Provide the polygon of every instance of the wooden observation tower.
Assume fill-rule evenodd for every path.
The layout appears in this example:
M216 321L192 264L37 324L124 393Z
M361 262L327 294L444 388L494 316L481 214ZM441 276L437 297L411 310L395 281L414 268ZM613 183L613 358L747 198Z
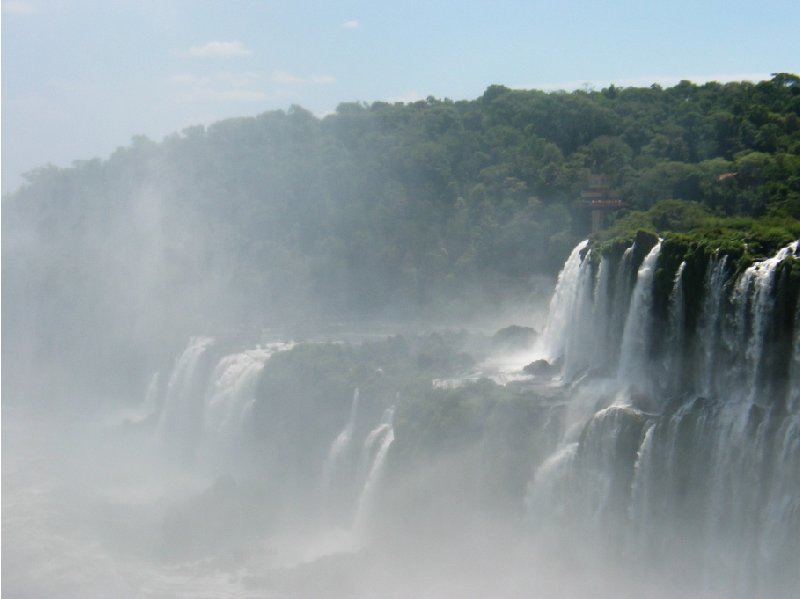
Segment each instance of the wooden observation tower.
M601 230L605 227L606 213L622 208L624 204L619 195L619 193L611 188L607 175L590 175L587 187L581 193L581 199L579 205L590 212L591 216L591 232L595 233Z

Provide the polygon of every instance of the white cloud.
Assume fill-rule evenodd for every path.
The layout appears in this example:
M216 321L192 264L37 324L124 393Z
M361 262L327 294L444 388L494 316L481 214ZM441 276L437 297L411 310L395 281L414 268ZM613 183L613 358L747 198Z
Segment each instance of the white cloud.
M211 41L201 46L194 46L188 49L188 53L192 56L201 58L216 57L224 57L245 56L252 55L253 51L244 47L242 43L238 41L222 42L224 41Z
M177 74L170 77L170 82L178 84L196 84L202 82L208 78L203 78L190 74Z
M216 74L216 78L221 82L233 87L248 87L257 83L259 78L259 74L254 72L221 72Z
M181 102L192 102L213 100L241 102L259 102L267 99L267 94L255 87L258 83L257 76L253 73L243 73L224 72L209 76L198 76L191 74L178 74L169 78L175 89L174 98Z
M266 100L268 96L266 93L258 90L236 89L232 89L228 90L214 90L212 93L212 97L220 100L242 102L258 102Z
M326 85L335 83L336 79L330 75L314 75L306 77L298 76L283 70L277 70L273 72L272 80L276 83L284 85Z
M27 15L36 12L33 3L16 0L2 1L2 12L17 15Z
M352 19L354 20L348 20L342 23L342 27L348 29L354 29L358 28L360 24L358 20Z

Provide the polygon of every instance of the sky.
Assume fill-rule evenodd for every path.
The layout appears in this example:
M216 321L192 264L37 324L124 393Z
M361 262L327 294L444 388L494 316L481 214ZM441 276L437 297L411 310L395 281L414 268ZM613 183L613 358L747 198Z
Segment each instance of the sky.
M774 72L800 72L800 1L619 0L463 0L321 1L299 0L2 0L2 191L13 191L23 183L22 173L50 164L67 168L76 160L104 158L139 134L157 141L188 126L300 105L320 116L333 112L340 102L411 101L432 95L438 98L475 99L491 84L548 90L678 83L682 78L697 81L762 80Z

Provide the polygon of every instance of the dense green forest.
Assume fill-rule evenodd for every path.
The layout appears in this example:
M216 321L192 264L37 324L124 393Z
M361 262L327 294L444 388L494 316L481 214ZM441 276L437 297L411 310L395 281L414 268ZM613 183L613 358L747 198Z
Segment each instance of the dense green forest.
M550 93L492 85L474 101L429 98L415 103L342 103L333 114L319 118L300 107L185 129L158 142L139 136L106 159L76 162L71 168L46 167L27 174L27 185L2 199L4 356L71 356L67 369L98 359L77 348L101 347L108 360L135 362L135 347L170 329L178 336L206 327L321 317L406 316L443 309L469 297L477 304L527 289L533 276L556 273L570 249L589 233L589 216L578 200L591 174L605 174L626 203L609 231L718 229L728 236L760 231L775 242L800 234L800 77L777 73L770 81L696 85L686 80L673 87L617 88Z

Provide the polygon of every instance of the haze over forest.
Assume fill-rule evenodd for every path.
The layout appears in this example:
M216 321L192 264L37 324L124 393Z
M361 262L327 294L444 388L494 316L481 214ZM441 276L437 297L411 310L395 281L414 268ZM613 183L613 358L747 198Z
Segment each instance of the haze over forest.
M107 374L112 388L120 367L142 386L154 342L174 350L190 334L244 323L261 326L316 317L328 318L429 316L458 304L465 308L530 293L532 276L555 275L572 246L588 233L589 216L577 203L590 173L605 174L625 200L627 210L647 210L665 200L689 201L700 216L766 218L792 231L800 211L800 85L795 75L777 74L770 81L696 85L686 81L674 86L549 93L490 86L479 99L458 102L434 98L412 103L340 104L335 114L319 119L300 106L186 129L157 142L139 136L107 158L80 162L71 168L45 167L27 174L28 184L3 199L4 359L11 372L26 372L15 366L50 361L53 384L61 386L88 370ZM682 227L666 218L657 228Z
M776 72L769 80L548 92L491 85L476 99L342 104L321 118L300 106L188 127L157 142L139 135L107 157L36 169L2 201L3 583L12 596L85 597L220 597L666 599L679 597L788 599L798 588L800 540L800 76ZM600 175L624 202L591 234L592 216L580 194Z

